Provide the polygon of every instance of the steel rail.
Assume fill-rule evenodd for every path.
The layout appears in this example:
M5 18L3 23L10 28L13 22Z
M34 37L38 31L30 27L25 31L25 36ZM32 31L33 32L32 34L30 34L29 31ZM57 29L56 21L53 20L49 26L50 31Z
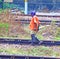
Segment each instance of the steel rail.
M41 25L50 25L52 21L50 20L39 20L41 23ZM28 24L30 23L30 20L21 20L15 19L16 22L19 21L21 22L19 23ZM55 25L56 25L60 26L60 21L54 21Z
M47 13L49 14L42 13L44 14L40 13L42 14L36 16L41 17L60 17L60 14L56 15L58 14L53 15L53 13L51 14ZM31 18L31 15L19 14L10 14L13 15L24 16L30 16ZM3 15L2 13L1 15Z
M59 57L45 57L33 56L25 56L13 55L0 55L0 59L60 59Z
M10 39L4 38L0 38L0 45L2 42L2 44L6 43L4 44L14 44L27 45L32 45L32 43L31 39L12 39L8 38ZM51 41L41 40L38 42L34 42L33 46L34 45L36 45L41 46L39 45L46 46L60 46L60 41Z
M50 25L52 21L50 20L38 20L40 21L42 25ZM29 24L30 22L30 20L20 20L21 23L24 23ZM55 23L55 25L60 25L60 21L54 21ZM16 21L18 21L17 19Z

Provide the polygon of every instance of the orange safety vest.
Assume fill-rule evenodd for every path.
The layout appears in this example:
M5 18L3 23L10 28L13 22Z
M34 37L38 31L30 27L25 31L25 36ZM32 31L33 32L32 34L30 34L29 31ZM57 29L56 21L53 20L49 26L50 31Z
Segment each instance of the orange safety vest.
M32 17L32 18L30 22L30 26L29 26L31 30L36 31L38 31L39 24L40 24L39 20L37 16L36 16Z

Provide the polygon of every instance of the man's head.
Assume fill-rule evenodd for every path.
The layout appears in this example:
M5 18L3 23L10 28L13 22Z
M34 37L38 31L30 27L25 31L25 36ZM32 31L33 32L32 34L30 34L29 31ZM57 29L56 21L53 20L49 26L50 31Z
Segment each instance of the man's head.
M32 18L35 14L36 16L36 12L34 11L32 11L31 14Z

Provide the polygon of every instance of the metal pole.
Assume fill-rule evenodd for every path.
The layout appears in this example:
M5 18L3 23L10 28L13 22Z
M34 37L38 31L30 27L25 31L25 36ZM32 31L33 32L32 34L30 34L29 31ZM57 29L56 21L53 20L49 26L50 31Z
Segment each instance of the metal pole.
M28 14L28 0L25 0L25 14Z

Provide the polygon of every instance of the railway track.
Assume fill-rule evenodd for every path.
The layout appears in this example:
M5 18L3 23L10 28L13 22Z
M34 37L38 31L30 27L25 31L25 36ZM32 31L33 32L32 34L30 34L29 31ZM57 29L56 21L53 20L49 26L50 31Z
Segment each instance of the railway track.
M2 42L2 44L6 43L4 44L14 44L27 45L32 45L31 39L26 39L28 40L24 39L12 39L0 38L0 45ZM34 43L33 45L38 45L38 46L42 45L43 46L60 46L60 41L52 41L40 40L39 43L35 42Z
M40 20L42 26L43 25L50 25L52 21L50 20ZM19 21L24 24L29 24L30 22L30 20L19 20L17 19L15 20L16 22ZM60 26L60 21L53 21L56 23L54 24Z
M42 15L37 15L42 25L50 25L53 20L55 23L55 25L59 25L60 27L60 19L57 19L57 20L54 18L60 18L60 14L58 15L54 14L56 15L51 14L50 16L50 14L46 15L47 14L44 15L40 14ZM22 20L18 18L14 19L17 21L21 21L19 22L29 24L30 23L31 15L18 15L19 17L22 16ZM54 20L50 19L50 20L47 18L46 18L43 20L40 19L40 17L52 17L56 20ZM14 13L14 15L15 15L15 14Z
M50 57L42 57L30 56L25 56L13 55L0 55L0 59L60 59L60 58Z

